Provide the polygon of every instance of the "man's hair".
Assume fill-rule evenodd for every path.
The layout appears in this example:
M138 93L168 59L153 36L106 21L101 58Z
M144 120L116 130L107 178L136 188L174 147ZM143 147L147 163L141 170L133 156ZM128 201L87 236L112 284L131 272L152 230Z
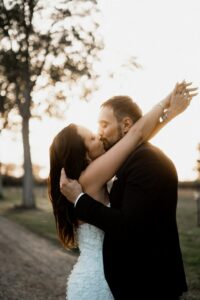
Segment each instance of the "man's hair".
M107 107L111 107L118 122L121 122L124 117L130 117L134 124L141 116L142 118L142 112L139 106L134 102L133 101L131 97L127 96L114 96L101 104L101 108Z

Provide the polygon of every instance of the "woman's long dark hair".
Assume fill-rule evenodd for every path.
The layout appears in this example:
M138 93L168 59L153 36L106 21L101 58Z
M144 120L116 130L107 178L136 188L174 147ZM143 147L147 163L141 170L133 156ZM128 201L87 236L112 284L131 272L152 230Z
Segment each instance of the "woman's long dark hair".
M77 133L77 127L75 124L71 124L66 127L57 134L52 143L50 149L50 172L48 180L48 192L50 200L52 204L58 235L62 244L66 247L69 248L76 246L74 231L77 225L77 220L75 216L74 209L74 205L69 202L60 192L60 179L61 169L64 168L67 176L73 179L78 179L82 171L87 167L88 163L86 158L86 154L87 150L82 137Z

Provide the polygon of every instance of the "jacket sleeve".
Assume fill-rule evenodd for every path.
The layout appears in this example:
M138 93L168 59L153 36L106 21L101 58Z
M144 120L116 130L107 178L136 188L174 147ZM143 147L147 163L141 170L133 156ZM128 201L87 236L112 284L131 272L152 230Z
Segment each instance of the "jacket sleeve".
M141 233L146 227L152 218L154 218L153 214L154 212L152 205L157 202L158 195L158 191L161 187L161 183L160 180L162 171L160 170L158 162L154 160L146 154L145 156L141 154L130 165L126 167L126 172L123 172L124 191L121 209L111 208L107 207L91 198L88 194L84 194L79 200L76 206L75 210L77 218L78 218L99 228L110 234L114 238L123 237L127 238L127 234L133 233L141 235Z

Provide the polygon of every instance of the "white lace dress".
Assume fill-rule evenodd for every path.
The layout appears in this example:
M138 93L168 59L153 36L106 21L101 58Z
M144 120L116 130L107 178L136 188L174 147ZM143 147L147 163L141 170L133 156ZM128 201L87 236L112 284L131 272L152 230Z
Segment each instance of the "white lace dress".
M108 285L105 279L103 265L102 248L104 235L103 231L90 224L84 223L79 226L77 230L77 235L78 243L80 251L80 255L77 262L74 266L70 275L67 281L67 285L66 298L68 300L114 300Z

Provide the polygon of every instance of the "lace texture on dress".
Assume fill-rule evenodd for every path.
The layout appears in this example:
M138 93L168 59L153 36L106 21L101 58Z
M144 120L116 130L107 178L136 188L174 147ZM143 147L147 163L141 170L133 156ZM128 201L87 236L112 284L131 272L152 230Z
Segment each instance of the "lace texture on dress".
M89 224L85 223L80 225L77 230L77 239L80 251L80 255L77 262L74 266L70 275L67 281L67 287L66 300L114 300L109 287L105 279L103 265L102 248L103 244L104 232L98 228Z

